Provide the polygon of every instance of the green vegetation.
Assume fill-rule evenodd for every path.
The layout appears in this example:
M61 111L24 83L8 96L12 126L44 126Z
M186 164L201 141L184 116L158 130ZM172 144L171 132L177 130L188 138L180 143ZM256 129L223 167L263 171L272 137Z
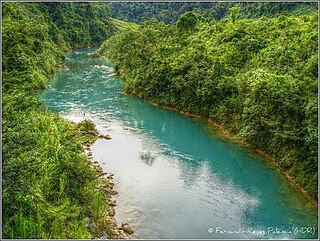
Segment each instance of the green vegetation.
M116 33L123 32L123 31L137 29L138 27L138 25L134 23L123 21L111 18L111 21L114 27L115 27L115 31Z
M88 165L82 150L82 145L93 142L95 130L93 125L88 122L77 124L68 122L56 115L49 113L43 104L38 101L35 93L45 87L48 76L54 73L54 67L63 57L63 51L71 48L97 44L103 39L107 38L114 30L109 18L107 5L103 4L75 3L8 3L2 3L2 48L3 54L2 77L2 162L2 209L2 237L11 239L24 238L32 239L67 238L89 239L100 233L90 233L87 226L88 217L94 221L101 230L106 230L108 222L106 216L108 209L106 197L95 188L99 182L97 175Z
M147 10L142 18L137 15L125 19L139 21L152 16L169 23L177 22L177 27L151 20L137 25L110 18L107 3L29 3L7 2L2 4L2 161L2 203L2 238L13 239L21 238L30 239L69 238L88 239L101 235L100 230L108 230L108 209L106 197L96 189L99 182L96 172L89 168L82 150L82 145L92 143L96 137L94 125L88 121L78 124L67 122L57 115L51 114L37 98L36 93L45 87L49 76L54 74L55 66L64 59L64 52L76 48L97 45L117 32L121 32L103 44L100 51L112 60L118 73L125 81L126 91L157 103L211 118L227 127L239 137L273 156L312 197L317 197L317 151L318 136L317 123L318 99L317 94L318 62L318 14L304 15L318 7L313 3L298 4L253 3L240 7L231 3L203 3L203 9L198 2L190 9L186 3L173 3L175 11L165 7L158 13L158 9L152 5L155 13L150 14ZM246 16L272 16L287 10L288 15L270 19L266 18L247 20ZM97 231L88 231L88 218L98 225ZM229 16L219 22L207 16L218 19ZM197 14L186 12L195 9ZM118 3L111 3L112 10ZM288 16L302 14L299 17ZM146 2L140 5L149 6Z
M63 36L63 38L70 47L75 48L94 45L98 45L102 43L102 41L111 36L114 32L114 27L110 19L108 7L104 4L72 3L65 2L63 3L49 3L37 5L40 11L44 13L44 16L47 20L49 24L49 33L51 38L55 41L59 41L59 37Z
M153 18L165 23L172 24L177 22L179 15L180 15L188 11L193 11L204 16L219 20L229 15L228 9L235 6L238 3L230 2L168 2L164 3L158 2L129 2L125 3L117 2L109 3L110 11L112 17L118 19L138 23ZM266 17L272 17L283 14L290 15L301 15L308 14L317 10L318 8L317 3L305 3L300 2L296 3L292 2L256 2L250 3L242 3L240 15L241 18L253 18L265 16Z
M313 198L317 198L317 156L318 132L317 128L318 96L318 13L298 17L290 16L280 16L275 18L245 19L238 19L238 5L230 10L230 16L219 21L189 12L179 16L177 27L152 20L143 22L138 29L128 30L109 39L100 48L100 53L111 59L118 74L124 80L125 91L158 104L210 118L226 127L236 136L274 157L277 163L289 173Z

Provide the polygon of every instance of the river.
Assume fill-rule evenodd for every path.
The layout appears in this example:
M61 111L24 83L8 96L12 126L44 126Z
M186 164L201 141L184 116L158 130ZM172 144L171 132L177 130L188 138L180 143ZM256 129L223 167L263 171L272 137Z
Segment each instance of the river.
M111 134L112 140L99 139L92 146L93 158L101 164L105 172L114 173L115 188L119 193L113 198L117 201L116 216L118 223L129 222L135 232L130 238L157 239L229 239L233 238L250 239L290 239L307 238L316 239L318 235L318 228L317 208L312 206L293 186L262 158L250 155L250 150L217 137L211 130L207 123L172 111L155 107L138 98L122 94L122 81L117 78L110 62L92 57L96 48L74 50L67 55L64 68L58 68L47 89L39 95L52 112L56 112L65 118L73 121L92 120L102 134Z

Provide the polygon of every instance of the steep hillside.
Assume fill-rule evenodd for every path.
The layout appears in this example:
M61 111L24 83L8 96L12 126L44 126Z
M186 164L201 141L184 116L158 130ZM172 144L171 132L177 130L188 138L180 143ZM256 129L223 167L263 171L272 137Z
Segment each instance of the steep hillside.
M70 123L64 120L57 115L50 114L42 103L37 100L36 92L45 87L48 76L53 74L56 66L64 57L63 51L76 47L92 45L96 45L109 36L114 30L108 14L108 8L106 4L74 3L29 3L7 2L2 4L2 137L2 238L11 239L64 239L68 238L89 239L99 235L98 231L90 232L87 225L88 218L96 222L99 228L105 230L109 227L105 216L108 209L105 198L96 188L98 181L96 173L89 168L85 157L82 153L82 145L93 142L94 138L90 133L94 133L94 126L87 122L76 124Z
M234 6L230 11L229 17L218 21L189 12L179 16L176 26L168 25L152 20L142 23L139 29L124 32L107 40L100 48L100 52L112 60L119 75L125 82L125 90L129 93L159 104L213 119L217 123L221 124L240 139L245 141L274 157L277 163L289 173L312 197L317 198L317 153L318 133L317 129L318 77L318 13L296 17L281 16L276 18L238 19L240 9Z

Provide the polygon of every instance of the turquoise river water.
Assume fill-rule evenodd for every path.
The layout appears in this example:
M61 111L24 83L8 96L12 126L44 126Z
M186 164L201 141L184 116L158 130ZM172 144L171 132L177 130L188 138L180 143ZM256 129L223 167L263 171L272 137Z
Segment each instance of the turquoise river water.
M94 58L92 54L97 50L92 48L77 50L68 54L65 67L58 70L47 88L40 96L52 112L56 112L67 119L77 122L86 119L92 120L102 134L111 134L112 140L98 139L92 147L93 155L107 173L114 173L115 187L119 193L113 198L117 201L116 216L118 223L128 222L136 232L129 238L158 239L296 239L304 238L318 239L318 227L317 208L312 206L294 187L263 159L251 156L247 149L216 137L204 121L194 119L169 110L162 109L152 106L140 99L122 94L122 81L116 78L111 64L105 60Z

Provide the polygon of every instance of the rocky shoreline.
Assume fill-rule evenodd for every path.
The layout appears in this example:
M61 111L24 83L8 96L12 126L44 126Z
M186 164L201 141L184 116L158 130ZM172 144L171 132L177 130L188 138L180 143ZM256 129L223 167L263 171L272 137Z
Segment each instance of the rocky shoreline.
M129 235L134 233L133 229L130 227L128 223L124 222L119 226L115 218L115 211L116 201L111 198L119 193L114 188L113 175L115 174L103 172L103 170L98 161L94 160L93 161L93 157L90 144L83 145L84 153L87 157L89 167L95 170L99 175L99 184L97 188L106 195L108 202L109 209L108 213L109 225L109 230L99 230L103 236L94 238L95 239L127 239ZM88 227L90 231L97 230L98 228L94 222L88 218L87 223L88 223ZM108 135L103 135L99 134L96 138L110 140L112 136Z

